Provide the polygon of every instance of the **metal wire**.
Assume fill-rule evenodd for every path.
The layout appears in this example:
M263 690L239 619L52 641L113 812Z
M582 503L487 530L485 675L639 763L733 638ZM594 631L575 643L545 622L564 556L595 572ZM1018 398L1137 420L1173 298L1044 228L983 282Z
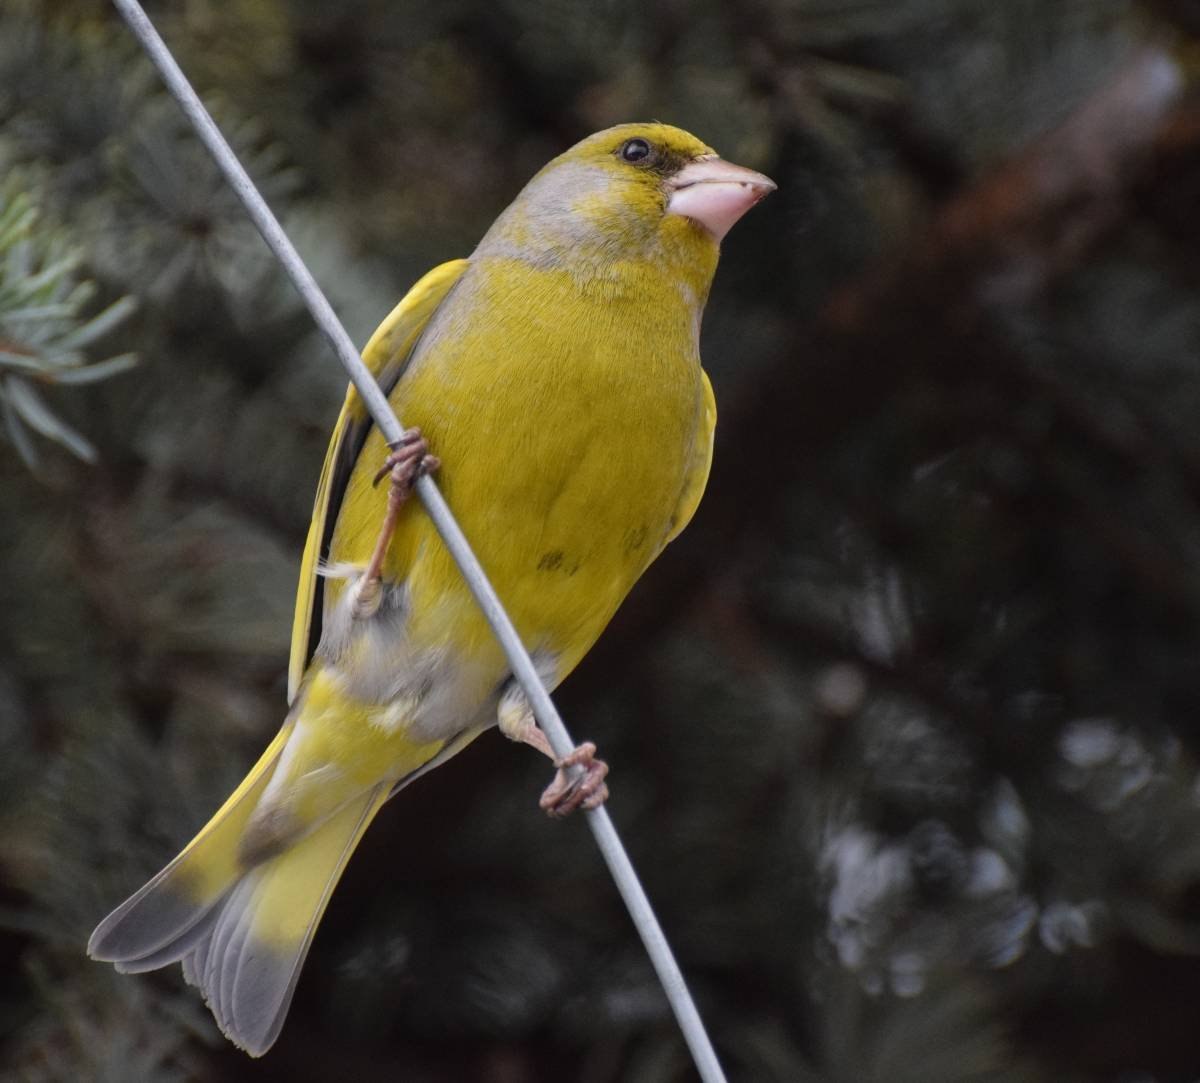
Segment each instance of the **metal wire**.
M196 94L137 0L112 0L158 70L165 83L241 201L267 243L295 285L321 331L326 336L387 442L399 440L404 430L386 398L359 355L324 294ZM725 1077L684 978L605 807L587 811L585 817L659 977L703 1083L725 1083ZM415 488L428 514L456 562L503 649L541 727L558 757L566 757L575 746L502 604L432 478L423 475Z

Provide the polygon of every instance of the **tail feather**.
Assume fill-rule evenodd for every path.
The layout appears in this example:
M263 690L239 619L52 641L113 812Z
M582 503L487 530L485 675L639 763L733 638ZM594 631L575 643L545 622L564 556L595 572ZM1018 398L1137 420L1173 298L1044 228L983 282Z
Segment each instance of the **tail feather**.
M272 801L274 775L296 769L292 752L280 759L295 730L295 713L234 794L176 859L100 923L87 946L91 957L114 963L119 971L137 973L182 961L184 978L201 990L221 1030L231 1041L255 1057L267 1051L279 1035L316 928L348 860L370 822L391 794L466 745L483 727L465 730L398 781L389 779L358 793L331 788L323 798L342 803L326 805L307 832L288 836L285 847L245 845L256 829L255 810ZM292 785L290 775L282 774L278 781Z
M237 861L238 843L281 754L294 725L290 717L246 778L189 844L173 861L105 918L94 931L88 943L88 955L97 960L114 962L119 968L131 972L152 969L181 958L195 941L187 936L228 892L244 871Z
M343 807L320 827L282 854L248 871L219 907L209 935L198 940L184 960L184 977L201 988L222 1032L239 1047L256 1056L266 1051L278 1037L316 928L348 860L366 828L388 796L389 786L381 785Z
M219 912L218 908L214 906L205 913L192 925L158 951L131 960L114 962L115 969L121 973L142 973L161 968L188 956L198 945L208 940Z

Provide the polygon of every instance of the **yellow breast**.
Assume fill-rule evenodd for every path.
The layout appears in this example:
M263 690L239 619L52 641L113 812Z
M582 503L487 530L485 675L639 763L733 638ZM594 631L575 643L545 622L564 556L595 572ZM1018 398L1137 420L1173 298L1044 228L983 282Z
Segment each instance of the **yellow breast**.
M697 436L702 400L697 341L698 310L680 285L624 264L584 292L565 270L540 269L514 261L491 261L468 269L427 330L391 400L407 426L419 425L442 462L438 482L529 648L557 658L555 678L561 679L587 651L666 537ZM384 577L407 588L413 642L495 660L486 670L505 671L501 655L444 548L418 506L408 505L392 545ZM331 562L366 563L382 512L386 493L370 486L371 475L386 453L377 431L368 440L349 485L331 548Z

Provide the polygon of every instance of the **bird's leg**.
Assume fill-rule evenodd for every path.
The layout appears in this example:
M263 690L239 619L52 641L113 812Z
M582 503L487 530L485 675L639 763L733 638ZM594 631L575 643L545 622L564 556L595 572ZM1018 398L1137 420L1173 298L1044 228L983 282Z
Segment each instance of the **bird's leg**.
M355 618L364 619L373 615L378 608L382 595L381 583L383 563L398 521L400 511L410 495L417 479L437 469L441 462L429 452L428 442L422 437L419 429L406 430L398 442L389 444L390 452L381 468L373 478L372 486L377 486L384 477L391 474L386 512L376 544L366 568L356 584L353 611Z
M565 759L557 757L543 731L539 728L523 691L513 682L502 696L498 711L499 728L506 737L527 744L540 751L554 762L557 774L541 795L539 806L551 817L564 817L579 808L594 809L608 798L608 789L605 779L609 770L608 765L595 757L596 747L591 741L577 746ZM580 772L572 772L573 767L583 768Z

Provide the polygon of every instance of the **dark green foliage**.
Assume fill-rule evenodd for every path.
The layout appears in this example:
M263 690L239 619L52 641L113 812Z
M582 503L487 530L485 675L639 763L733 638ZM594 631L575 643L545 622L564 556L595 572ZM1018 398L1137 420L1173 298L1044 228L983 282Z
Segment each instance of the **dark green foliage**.
M88 365L84 350L124 321L135 307L131 298L122 298L85 322L80 315L94 289L91 282L77 280L76 273L83 255L50 225L37 226L38 210L20 173L11 174L0 192L0 408L9 442L27 466L34 467L38 462L32 432L57 442L83 460L92 461L96 455L90 443L53 413L35 387L39 384L81 384L104 379L132 367L134 356L127 353Z
M464 254L534 169L578 137L609 123L654 117L683 125L781 185L728 239L704 334L722 416L713 482L695 523L651 572L559 699L574 733L596 739L613 767L611 806L734 1080L839 1083L1194 1080L1200 1069L1193 1005L1200 980L1200 383L1196 255L1200 146L1190 74L1197 30L1191 5L1114 0L760 0L640 3L177 0L150 10L360 342L412 281L435 262ZM230 1050L176 972L126 978L83 958L90 927L182 844L236 783L281 721L294 576L324 445L345 383L258 238L105 2L0 0L0 340L0 396L22 419L0 456L0 1073L21 1080L325 1079L684 1081L692 1070L651 972L582 823L548 823L535 809L547 765L492 733L392 802L366 837L328 911L281 1042L262 1063ZM10 388L47 382L45 413ZM88 466L28 430L95 456Z

